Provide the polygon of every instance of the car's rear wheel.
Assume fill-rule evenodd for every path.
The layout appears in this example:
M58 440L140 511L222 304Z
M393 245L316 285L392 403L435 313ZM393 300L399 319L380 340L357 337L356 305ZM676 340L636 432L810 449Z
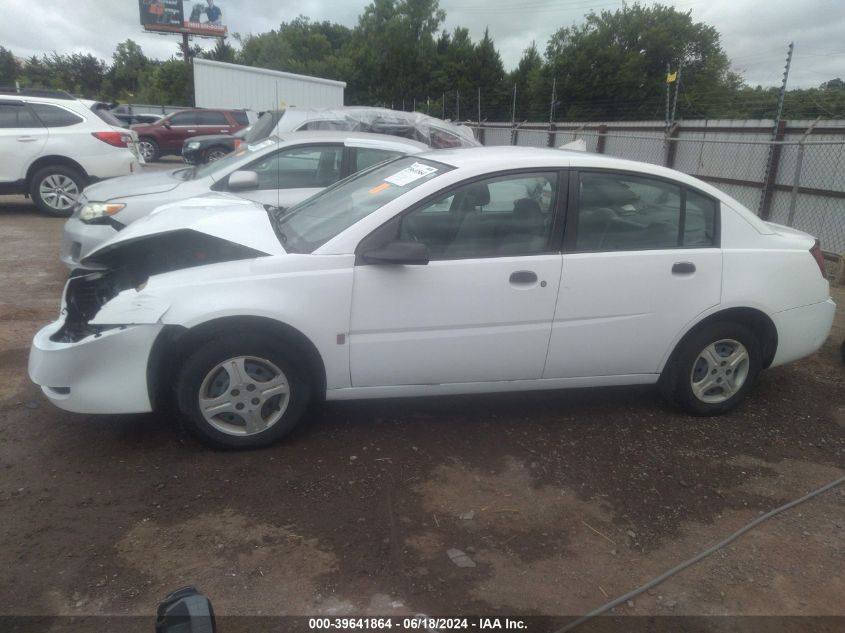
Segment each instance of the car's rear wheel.
M213 162L225 156L229 153L225 148L219 147L214 147L207 151L206 158L208 162Z
M196 350L184 363L177 382L177 393L180 410L189 429L204 442L218 448L252 448L269 445L279 440L292 430L300 420L310 400L311 390L304 373L290 360L296 358L281 344L270 337L256 336L225 336L207 342Z
M152 162L157 160L160 156L160 149L158 144L154 139L147 137L143 137L139 139L138 146L139 152L146 162Z
M661 377L661 389L668 399L693 415L718 415L734 409L746 396L752 387L761 369L762 357L760 342L753 332L741 323L715 322L703 326L683 340L676 350Z
M71 215L73 207L85 185L85 178L77 169L63 165L51 165L38 170L34 175L31 181L30 190L31 197L40 211L51 216L62 217L67 217Z

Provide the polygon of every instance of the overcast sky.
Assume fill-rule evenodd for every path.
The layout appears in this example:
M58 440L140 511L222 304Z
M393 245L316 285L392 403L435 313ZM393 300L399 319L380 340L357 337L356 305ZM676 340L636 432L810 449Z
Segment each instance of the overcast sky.
M788 42L796 42L789 87L810 87L835 77L845 78L845 0L663 0L681 11L692 10L693 19L713 25L721 33L723 47L748 84L776 85L780 83ZM167 59L176 51L177 36L145 33L139 25L137 0L2 0L2 18L0 22L0 44L22 57L54 51L91 53L109 62L116 44L130 38L139 43L148 56ZM488 26L508 71L516 65L523 51L533 39L542 53L550 35L560 27L580 23L588 10L618 9L624 3L620 0L441 0L440 6L447 12L446 27L465 26L477 41ZM353 27L367 0L216 0L231 33L262 33L303 13L313 20L331 20ZM196 40L205 47L213 46L213 40Z

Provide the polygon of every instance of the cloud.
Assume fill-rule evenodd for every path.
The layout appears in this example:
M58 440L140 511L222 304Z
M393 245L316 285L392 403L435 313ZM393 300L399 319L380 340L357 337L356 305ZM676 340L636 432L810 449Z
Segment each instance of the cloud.
M788 41L795 41L795 53L789 87L812 87L834 77L845 77L845 47L841 35L845 30L845 2L838 0L672 0L666 2L715 27L721 34L724 49L749 84L776 85L780 83ZM2 44L21 57L51 53L89 52L109 62L116 44L130 38L139 43L147 55L161 59L171 58L177 50L178 36L145 33L139 23L137 3L132 0L78 0L69 3L52 0L4 0ZM506 69L514 68L526 47L534 40L542 53L550 36L559 28L579 23L591 8L613 10L622 7L622 0L507 0L441 0L441 7L447 12L446 28L465 26L478 41L487 27L501 53ZM343 0L302 0L296 3L265 0L217 0L230 31L244 34L265 32L301 14L319 21L328 20L354 27L366 3ZM215 41L198 38L195 42L207 48Z

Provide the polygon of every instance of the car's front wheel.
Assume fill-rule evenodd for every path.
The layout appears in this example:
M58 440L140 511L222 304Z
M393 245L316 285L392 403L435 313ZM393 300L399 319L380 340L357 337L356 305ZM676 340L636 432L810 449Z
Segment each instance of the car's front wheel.
M85 177L76 169L63 165L50 165L37 171L32 178L30 188L30 196L40 211L51 216L62 217L67 217L71 215L73 207L85 185Z
M310 400L311 390L304 374L291 360L296 357L281 344L270 337L256 336L225 336L207 342L190 355L182 367L177 384L177 393L179 406L189 429L203 441L217 448L253 448L273 444L291 431L301 418Z
M668 399L693 415L718 415L734 409L746 396L752 387L761 369L761 344L753 332L741 323L715 322L704 326L690 335L679 345L661 377L661 389Z
M206 158L207 162L213 162L225 156L229 153L225 148L221 147L214 147L207 151Z

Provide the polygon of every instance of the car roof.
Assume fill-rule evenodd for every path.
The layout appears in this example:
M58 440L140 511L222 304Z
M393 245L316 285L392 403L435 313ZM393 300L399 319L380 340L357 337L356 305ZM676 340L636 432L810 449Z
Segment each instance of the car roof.
M654 164L575 150L518 146L486 146L482 147L457 148L430 150L417 156L444 163L456 168L482 171L498 166L504 169L533 168L555 168L576 167L630 171L677 180L710 191L719 192L715 188L700 180L681 172Z
M329 131L309 130L307 131L294 131L282 133L279 138L282 142L304 141L334 142L352 145L359 144L363 146L381 146L385 148L401 146L401 149L413 149L421 152L430 150L429 146L423 143L402 137L384 134L348 131Z

